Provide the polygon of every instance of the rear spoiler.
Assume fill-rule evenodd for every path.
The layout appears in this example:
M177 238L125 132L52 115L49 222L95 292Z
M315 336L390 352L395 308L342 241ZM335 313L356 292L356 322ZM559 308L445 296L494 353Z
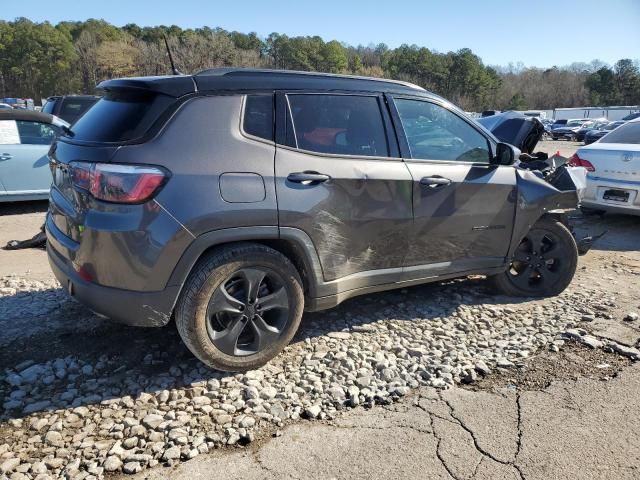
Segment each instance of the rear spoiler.
M98 84L96 88L107 91L121 89L132 90L142 90L166 95L177 98L198 91L192 75L175 75L173 76L157 76L141 77L112 79L104 81Z

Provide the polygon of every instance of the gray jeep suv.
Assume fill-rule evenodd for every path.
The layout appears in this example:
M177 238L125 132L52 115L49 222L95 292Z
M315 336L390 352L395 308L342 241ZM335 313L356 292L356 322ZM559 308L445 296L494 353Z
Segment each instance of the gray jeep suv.
M473 274L488 275L502 291L512 295L541 296L558 294L570 283L577 265L576 241L554 210L576 207L576 192L561 192L532 172L513 166L520 152L504 143L445 100L411 84L387 80L297 72L235 69L213 69L193 75L115 79L99 84L105 95L50 149L50 163L54 178L46 223L48 257L54 273L70 294L99 314L135 326L165 326L172 318L188 348L207 365L224 370L254 369L274 357L294 336L304 311L326 309L356 295Z

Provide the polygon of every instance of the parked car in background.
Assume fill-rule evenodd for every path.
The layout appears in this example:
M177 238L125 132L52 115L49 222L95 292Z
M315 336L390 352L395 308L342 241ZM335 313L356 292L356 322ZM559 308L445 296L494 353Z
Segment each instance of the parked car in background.
M638 118L640 118L640 112L634 112L622 118L621 120L626 121L632 120Z
M616 121L614 122L610 122L600 127L600 128L588 131L585 135L584 140L585 146L595 142L606 135L613 130L622 125L626 123L625 121Z
M525 297L556 295L568 286L576 270L578 252L575 240L556 209L577 207L577 191L561 191L531 171L518 168L519 149L503 142L447 101L417 86L397 81L314 73L224 68L188 75L108 80L99 85L107 94L50 148L50 157L54 178L46 224L48 257L55 275L70 294L100 314L132 325L160 327L174 318L178 332L193 354L210 367L231 371L256 368L274 357L288 344L298 328L303 310L324 310L357 295L477 273L488 275L502 292ZM529 119L520 137L525 141L536 119Z
M0 102L10 105L13 108L32 110L34 109L34 100L30 98L23 98L7 97L3 97L5 98L0 98Z
M542 119L540 120L543 125L544 129L543 135L543 139L550 139L551 137L551 128L553 124L553 120L551 119Z
M551 123L550 129L553 130L557 128L564 127L567 123L568 120L566 119L554 119L552 125Z
M9 110L13 109L14 108L10 105L5 103L0 103L0 109Z
M569 119L564 125L553 127L551 131L551 135L553 140L564 139L568 140L572 140L575 138L576 132L586 123L590 121L587 119Z
M12 110L0 110L0 202L6 202L47 199L52 180L47 154L51 144L56 138L64 127L69 127L68 123L54 116L29 110L10 109Z
M585 167L588 171L587 180L587 185L581 204L585 213L604 212L613 212L640 215L640 118L636 118L617 127L609 132L597 142L579 148L570 160L571 164Z
M53 96L48 98L41 111L58 117L72 125L74 123L99 100L100 96L86 95L67 95L63 96Z
M576 141L584 141L585 135L591 130L596 130L610 123L608 120L603 118L604 119L598 119L591 121L585 123L575 132L573 140Z

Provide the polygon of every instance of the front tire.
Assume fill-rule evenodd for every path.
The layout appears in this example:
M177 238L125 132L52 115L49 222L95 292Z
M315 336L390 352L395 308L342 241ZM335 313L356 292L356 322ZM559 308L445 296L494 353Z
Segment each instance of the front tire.
M558 295L567 288L573 278L577 267L578 251L574 237L565 225L558 221L551 218L541 218L530 230L515 251L508 270L491 278L494 285L499 291L510 296L533 297L545 297Z
M186 282L176 308L175 320L178 331L185 344L196 357L210 367L225 371L240 371L258 368L274 358L291 340L299 327L304 307L304 299L301 279L296 269L289 259L275 250L260 244L240 243L215 250L203 257L196 265Z

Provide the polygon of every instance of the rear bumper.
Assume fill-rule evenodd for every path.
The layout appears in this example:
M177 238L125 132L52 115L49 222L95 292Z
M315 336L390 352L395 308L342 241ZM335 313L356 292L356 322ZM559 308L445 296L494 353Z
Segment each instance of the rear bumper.
M635 181L631 182L623 181L616 179L603 178L592 175L587 175L587 187L580 204L585 207L604 211L636 215L640 215L640 182ZM628 197L628 201L617 201L609 199L605 199L605 193L609 190L619 190L625 192Z
M96 313L107 317L118 322L134 326L155 327L164 326L169 322L175 301L179 292L179 286L168 286L163 290L155 292L144 292L120 289L98 285L83 279L73 266L72 262L63 255L65 238L60 238L61 233L47 220L46 228L47 238L47 252L50 265L54 274L62 286L73 297Z
M611 213L618 213L623 214L640 216L640 207L634 206L628 206L614 205L607 203L588 201L589 200L580 202L582 207L590 208L594 210L602 210Z

